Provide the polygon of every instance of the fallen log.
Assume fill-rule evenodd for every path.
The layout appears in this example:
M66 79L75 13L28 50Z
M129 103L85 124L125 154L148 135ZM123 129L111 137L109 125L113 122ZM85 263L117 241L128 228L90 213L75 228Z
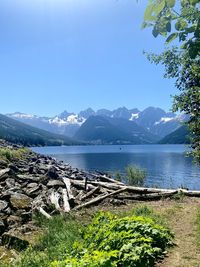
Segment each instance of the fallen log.
M103 182L107 182L116 184L124 186L123 185L125 184L114 179L110 178L105 175L101 176L103 175L99 176L101 175L95 175L94 173L93 177L94 175L94 178L98 179Z
M71 187L71 182L69 178L65 178L64 176L63 181L65 183L67 191L68 197L70 199L74 199L73 192L72 194Z
M149 200L156 200L164 198L170 197L178 193L178 190L174 190L173 192L166 192L158 193L154 193L143 195L124 195L116 196L117 199L124 200L138 200L142 201Z
M89 181L90 184L92 185L99 186L112 190L118 190L123 188L126 187L128 192L143 194L157 193L168 192L173 192L174 190L169 189L151 188L142 187L128 186L124 185L126 184L121 185L112 183L104 182L93 181Z
M70 180L72 185L77 188L79 189L83 189L84 191L85 187L85 181L83 181L77 180L79 181L74 180ZM89 181L87 184L87 190L91 190L95 188L97 186L92 185ZM98 187L98 184L97 185Z
M99 191L100 188L99 187L95 187L95 188L91 190L86 194L84 196L80 197L80 201L82 201L90 197L95 193Z
M48 219L52 219L52 216L47 213L42 207L37 208L37 210L44 216Z
M69 203L68 199L69 200L67 192L67 189L63 189L62 193L63 195L63 208L65 213L66 211L66 213L70 211L70 207Z
M62 210L59 204L59 200L60 196L59 193L58 193L54 191L53 190L49 196L49 197L51 204L53 204L58 211L62 211Z
M127 188L125 187L123 188L118 190L112 193L106 194L101 195L97 197L90 201L75 207L75 210L79 210L79 209L87 207L97 203L109 197L113 196L117 194L119 194L125 191L126 191Z
M181 193L186 196L193 197L200 197L200 191L194 191L183 189L179 189L179 193Z

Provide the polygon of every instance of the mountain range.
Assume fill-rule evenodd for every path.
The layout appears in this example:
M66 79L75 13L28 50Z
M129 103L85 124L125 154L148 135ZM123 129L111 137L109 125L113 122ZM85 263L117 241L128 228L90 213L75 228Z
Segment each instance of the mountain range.
M41 146L62 145L77 145L81 143L76 141L75 141L68 137L48 132L47 131L36 128L15 120L6 116L0 114L0 139L4 139L11 142L18 144L21 144L25 146Z
M58 115L51 117L46 117L28 114L17 112L5 115L12 119L13 119L25 124L59 135L66 136L75 140L79 140L95 144L142 144L155 143L161 140L166 136L177 130L187 118L185 115L180 115L170 112L165 112L162 108L149 107L141 111L136 108L128 109L124 106L114 110L102 109L95 111L90 108L76 113L65 111Z
M27 114L22 113L18 112L9 114L5 114L12 118L36 127L52 132L62 134L69 136L73 136L83 123L91 116L99 116L113 118L121 118L136 122L139 125L147 129L152 133L157 135L163 137L179 127L181 121L185 120L185 115L177 115L171 112L165 112L162 108L149 107L140 112L137 108L132 109L128 109L125 107L121 107L111 111L106 109L102 109L95 111L90 108L87 109L78 113L74 113L65 111L58 115L51 117L45 117Z

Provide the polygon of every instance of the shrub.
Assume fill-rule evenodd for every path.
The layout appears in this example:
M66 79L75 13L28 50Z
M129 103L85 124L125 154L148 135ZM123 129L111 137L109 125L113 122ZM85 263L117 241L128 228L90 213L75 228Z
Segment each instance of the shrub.
M120 172L116 172L115 175L115 180L121 182L122 180L122 174L121 176Z
M94 218L91 224L84 229L82 234L83 238L82 244L74 242L73 251L67 255L66 260L62 261L55 261L50 265L53 267L85 267L83 266L92 267L116 267L120 266L145 267L153 267L157 259L163 256L163 253L168 246L172 245L173 235L168 229L159 225L152 219L139 216L132 216L119 218L109 213L99 213Z
M128 166L126 169L126 178L129 185L139 186L143 186L144 185L144 181L146 177L146 172L143 170L135 166Z
M27 154L29 150L25 148L16 149L15 151L15 149L5 148L0 148L0 158L6 160L6 161L10 161L15 160L21 158L26 155L26 152Z

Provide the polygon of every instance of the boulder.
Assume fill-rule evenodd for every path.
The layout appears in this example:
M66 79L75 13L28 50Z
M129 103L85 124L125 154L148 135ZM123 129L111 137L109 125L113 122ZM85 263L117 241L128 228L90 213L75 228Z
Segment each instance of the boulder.
M25 190L26 194L31 197L36 197L40 192L40 186L38 185L34 186L36 187L31 187Z
M0 159L0 168L6 168L8 164L5 160Z
M17 178L24 181L39 182L40 181L40 177L28 175L20 174L19 175L18 173Z
M14 193L16 194L12 194L10 198L10 202L13 208L18 209L26 209L31 208L32 200L33 199L24 194Z
M2 235L2 245L6 245L8 248L12 248L18 251L21 251L27 248L29 244L29 242L28 241L24 239L23 235L19 234L19 232L17 230L13 229L7 232Z
M61 187L59 186L64 187L65 187L65 185L63 181L61 180L51 180L47 183L47 187Z
M59 175L58 175L56 167L52 165L52 166L49 167L47 172L47 176L50 178L55 179L59 177Z
M10 168L8 168L0 170L0 180L1 180L8 177L9 171L10 173Z
M3 220L0 219L0 234L1 236L3 232L4 233L6 229L5 225L3 221Z
M4 210L8 207L8 202L1 200L0 201L0 212Z
M22 221L21 217L13 215L10 215L7 219L7 223L9 227L11 227L15 225L20 225Z

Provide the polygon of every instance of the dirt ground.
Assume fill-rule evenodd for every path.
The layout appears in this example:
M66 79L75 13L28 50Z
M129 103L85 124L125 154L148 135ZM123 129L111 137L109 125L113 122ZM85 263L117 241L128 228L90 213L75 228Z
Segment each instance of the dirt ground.
M153 210L157 212L163 216L166 220L167 224L170 228L175 234L175 246L170 249L166 257L163 262L157 264L157 267L200 267L200 247L197 240L197 227L196 222L198 209L200 209L200 198L184 198L180 200L168 200L148 202L141 203L153 208Z
M197 213L198 209L200 212L200 198L186 198L175 200L148 201L143 202L139 201L125 205L119 206L113 206L107 203L102 204L104 205L94 207L90 209L80 211L77 216L85 220L89 222L91 219L91 214L100 209L105 211L106 210L112 211L118 213L130 211L130 210L139 205L145 205L151 208L160 215L166 222L175 235L175 246L171 248L165 258L162 262L158 263L156 267L200 267L200 246L197 240L197 224L196 226ZM3 253L0 246L1 261L4 257L3 255L9 257L8 253Z

